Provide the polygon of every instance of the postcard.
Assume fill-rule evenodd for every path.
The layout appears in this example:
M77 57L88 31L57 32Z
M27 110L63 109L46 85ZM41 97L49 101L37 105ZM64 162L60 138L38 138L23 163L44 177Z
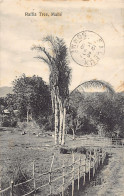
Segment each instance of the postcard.
M103 0L63 1L21 0L0 0L0 111L0 195L23 196L31 195L38 196L58 195L67 196L124 196L124 84L124 2L120 0L107 1Z

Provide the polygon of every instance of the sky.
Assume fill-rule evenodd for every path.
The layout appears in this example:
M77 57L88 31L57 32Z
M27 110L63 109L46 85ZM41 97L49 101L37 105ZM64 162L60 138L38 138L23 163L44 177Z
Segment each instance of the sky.
M33 45L43 45L42 38L47 35L57 36L63 38L68 48L69 49L72 38L78 33L84 31L92 31L101 36L105 44L105 52L96 65L89 67L79 66L72 58L69 50L68 51L69 55L69 65L72 70L72 77L69 89L72 90L83 82L94 79L103 80L110 83L116 91L124 91L124 20L124 4L122 0L114 1L116 0L110 1L101 0L77 1L56 1L50 2L38 0L0 0L0 18L1 16L0 25L0 87L5 86L12 86L12 81L24 73L28 76L36 75L41 76L48 84L49 80L49 69L47 65L33 57L37 56L36 51L32 51L31 49ZM62 16L39 16L39 12L45 13L58 12L62 14ZM25 12L29 13L33 12L37 14L37 16L25 16Z

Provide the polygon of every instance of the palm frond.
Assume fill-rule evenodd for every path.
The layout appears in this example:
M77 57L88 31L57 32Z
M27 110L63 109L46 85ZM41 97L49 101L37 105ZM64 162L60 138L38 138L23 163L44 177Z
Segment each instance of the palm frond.
M38 50L39 52L43 52L46 56L50 62L51 64L53 60L53 57L49 54L50 53L46 51L45 47L39 46L35 46L31 48L33 49L31 50Z
M112 86L107 82L100 80L89 80L91 81L87 81L83 83L74 89L71 93L72 93L77 90L79 91L83 91L84 93L85 89L86 88L92 88L90 87L98 88L102 88L106 91L112 95L115 93L115 92Z
M50 77L49 75L50 85L51 89L55 87L55 86L58 87L59 93L59 95L62 101L63 101L68 97L69 93L68 84L69 86L71 75L70 77L71 70L68 66L69 63L68 58L68 54L66 45L63 39L62 38L54 37L50 35L49 35L45 37L44 37L42 41L47 42L49 43L52 51L52 57L49 53L46 48L45 48L41 46L35 46L31 49L33 49L37 50L43 54L40 55L44 54L47 59L42 56L35 57L39 59L40 59L49 65L50 69Z
M50 68L51 66L51 64L48 59L41 56L36 56L38 57L33 57L38 59L41 60L48 65L49 65Z
M58 50L58 45L57 47L58 43L56 42L56 38L55 38L51 35L47 35L47 36L43 38L44 43L45 42L49 42L51 44L52 48L53 51L55 55L57 54Z

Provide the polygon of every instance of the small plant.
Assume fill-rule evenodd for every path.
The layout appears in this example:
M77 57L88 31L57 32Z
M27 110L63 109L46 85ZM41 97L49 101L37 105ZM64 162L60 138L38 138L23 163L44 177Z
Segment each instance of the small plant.
M84 147L68 148L62 147L60 149L60 153L64 154L68 154L77 153L86 154L87 151L88 153L88 149L87 149Z
M29 192L32 190L33 190L33 186L32 184L28 182L21 185L18 185L19 184L24 182L28 180L29 179L30 179L29 173L28 175L26 171L23 171L19 168L18 167L16 174L14 176L14 180L13 178L14 185L17 185L17 186L14 191L16 193L14 194L20 196Z
M6 164L4 170L4 175L2 175L1 184L1 188L2 190L5 189L5 188L10 186L10 182L13 181L14 187L14 188L13 192L14 196L21 196L27 193L28 193L33 190L33 181L27 182L26 181L32 178L32 177L28 171L29 170L31 169L29 168L24 166L24 164L17 159L17 161L16 162L12 162L14 163L8 167L7 166ZM6 191L5 193L4 191L4 196L8 196L10 191Z
M94 155L94 149L88 148L81 146L83 147L77 147L73 148L63 147L60 148L60 153L65 154L79 153L82 154L87 154L91 153L91 155ZM99 150L101 152L102 152L102 149L101 148L96 150L98 151Z

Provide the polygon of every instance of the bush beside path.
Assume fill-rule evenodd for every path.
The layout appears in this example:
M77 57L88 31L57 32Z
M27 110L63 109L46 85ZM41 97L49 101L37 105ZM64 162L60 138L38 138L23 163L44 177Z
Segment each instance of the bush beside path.
M112 151L112 155L109 159L109 161L107 165L101 170L97 177L95 186L92 181L89 186L86 188L84 192L79 194L79 196L124 196L124 149L122 148L114 148L110 151ZM98 183L97 185L97 182L101 182L102 183Z

